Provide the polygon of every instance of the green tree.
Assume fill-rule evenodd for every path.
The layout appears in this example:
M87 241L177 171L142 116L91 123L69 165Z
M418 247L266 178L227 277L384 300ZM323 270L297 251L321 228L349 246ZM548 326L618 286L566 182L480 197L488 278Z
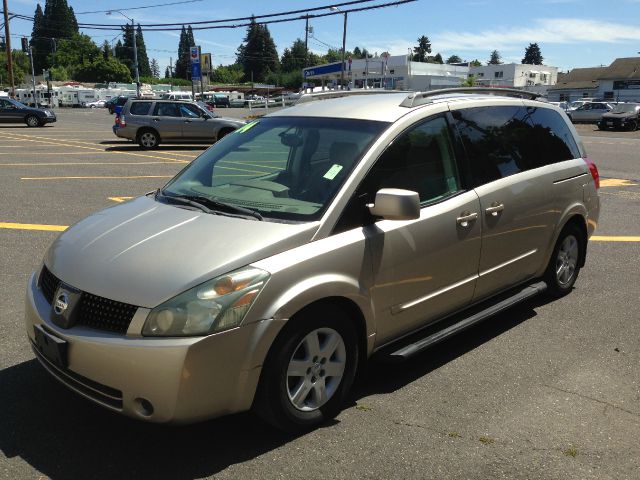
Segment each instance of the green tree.
M303 83L303 79L301 71L292 71L290 72L273 72L268 74L266 78L266 83L272 84L290 89L299 89Z
M165 73L164 77L167 78L171 78L171 70L169 66L167 66L165 70Z
M477 59L472 60L474 61L469 62L469 66L472 67L477 67L482 65L482 63Z
M87 34L75 34L72 38L59 40L57 47L57 51L50 57L51 63L57 67L64 67L71 77L75 78L76 72L84 66L92 63L99 57L103 60L103 56L101 51Z
M525 54L522 60L521 64L538 65L543 65L543 58L539 47L537 43L530 43L528 47L525 50Z
M442 57L440 53L437 53L433 58L433 59L432 63L441 64L445 63L444 62Z
M446 59L446 64L450 64L461 63L463 60L457 55L452 55Z
M496 50L495 50L491 52L491 53L489 61L488 60L487 65L495 65L502 64L501 57L500 53Z
M293 72L302 70L306 65L306 51L304 41L300 39L296 39L290 49L285 47L281 60L282 72Z
M52 67L49 69L51 81L52 80L57 81L63 81L71 79L65 67Z
M33 52L34 66L34 70L39 73L43 68L47 68L47 57L53 49L52 44L52 40L44 37L44 14L40 4L38 4L34 14L34 20L30 44Z
M253 17L247 29L247 33L243 43L237 48L237 60L243 67L245 79L260 82L264 81L268 72L277 72L280 68L278 55L275 44L271 36L267 26L256 23Z
M160 77L160 67L156 59L154 58L153 58L150 63L150 67L151 73L153 77L158 78Z
M190 78L190 47L196 44L192 43L187 33L185 26L183 25L180 35L178 50L178 57L176 61L174 73L174 78L179 78L186 79Z
M413 50L414 54L412 60L418 62L427 62L427 57L431 52L431 44L428 38L424 35L418 38L418 44Z
M101 48L102 55L104 59L105 60L109 60L108 59L113 57L113 52L112 52L110 44L108 40L104 40L104 41Z
M212 81L218 83L231 84L235 84L240 83L244 75L244 71L242 65L236 63L234 64L225 66L221 65L213 70L212 75Z
M20 50L12 50L12 51L14 82L17 85L24 82L27 75L30 74L30 63L27 55ZM6 50L0 51L0 75L6 83L8 77L7 66L7 59Z
M149 59L146 50L146 46L145 44L141 27L138 25L136 30L136 34L135 36L136 40L137 52L139 75L142 76L152 76ZM134 71L131 75L135 75Z
M74 76L75 80L87 82L119 82L128 83L132 81L132 77L128 67L113 57L106 60L101 56L97 56L92 62L84 64L76 69Z
M37 29L39 38L31 40L43 40L43 44L40 46L41 52L51 53L52 39L54 39L58 44L61 39L71 39L79 33L77 21L73 9L68 5L67 0L46 0L43 16L40 20L34 14L34 30L36 30L36 19L40 24ZM52 65L51 61L53 56L49 54L43 59L41 64L38 64L39 69L48 68ZM49 48L45 48L46 42L49 42Z

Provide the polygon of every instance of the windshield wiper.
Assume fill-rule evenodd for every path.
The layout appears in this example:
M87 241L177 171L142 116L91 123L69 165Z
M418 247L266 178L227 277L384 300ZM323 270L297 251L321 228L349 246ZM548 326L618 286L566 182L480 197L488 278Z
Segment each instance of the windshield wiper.
M156 199L159 194L166 199L176 200L185 204L193 206L205 212L205 213L232 216L220 211L220 209L225 209L237 213L252 217L262 221L263 219L261 214L253 210L238 206L217 201L204 196L190 195L165 195L159 189L156 193ZM216 209L215 212L212 208Z

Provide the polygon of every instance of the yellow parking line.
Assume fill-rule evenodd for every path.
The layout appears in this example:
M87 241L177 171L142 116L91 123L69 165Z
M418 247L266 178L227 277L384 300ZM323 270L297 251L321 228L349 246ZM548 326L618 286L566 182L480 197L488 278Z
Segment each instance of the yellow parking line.
M600 182L600 186L603 187L630 186L637 186L638 184L625 179L621 179L610 178L606 179L601 179Z
M63 146L80 149L84 149L94 151L96 151L107 154L112 154L127 155L158 159L159 160L168 160L176 162L182 162L177 159L172 159L165 157L161 157L157 156L130 152L112 151L108 151L101 148L89 147L71 144L55 143L46 142L41 140L23 139L26 141L43 144L59 146Z
M129 196L121 196L119 197L108 197L108 199L116 202L121 203L127 200L134 198L135 197Z
M21 180L74 180L97 179L131 179L154 178L173 178L173 175L141 175L139 176L64 176L42 177L22 177Z
M101 145L94 142L86 142L78 140L64 139L63 141L72 143L76 143L82 145L90 145L96 147ZM168 155L172 155L192 158L192 155L186 154L181 154L170 152L154 152L158 154ZM43 140L56 141L55 138L39 136L31 136L25 140L28 140L34 138ZM126 153L124 152L110 151L110 153ZM125 145L131 145L128 143L122 143ZM88 148L86 147L82 147L78 146L77 148ZM23 135L21 134L13 134L16 135Z
M3 229L33 230L48 231L62 231L66 230L69 226L55 225L31 224L12 223L8 223L0 222L0 228Z
M591 241L614 242L640 242L640 236L593 236L589 238Z
M167 161L153 161L131 162L53 162L31 163L12 163L6 164L0 163L0 167L5 167L9 166L13 167L26 166L81 166L104 165L134 165L157 164L163 164L190 163L185 161L180 161L178 162L166 160Z

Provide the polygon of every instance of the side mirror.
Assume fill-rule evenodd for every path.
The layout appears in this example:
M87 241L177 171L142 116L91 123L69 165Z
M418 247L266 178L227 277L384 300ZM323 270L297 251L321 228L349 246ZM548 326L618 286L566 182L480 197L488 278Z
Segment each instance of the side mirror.
M390 188L386 188L378 191L375 198L375 203L367 205L371 214L389 220L410 220L420 218L420 208L419 193L407 190Z

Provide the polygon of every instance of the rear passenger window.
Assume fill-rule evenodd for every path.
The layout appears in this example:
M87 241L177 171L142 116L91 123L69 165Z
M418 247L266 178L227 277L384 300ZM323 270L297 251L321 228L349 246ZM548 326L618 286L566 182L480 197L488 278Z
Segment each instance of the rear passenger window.
M147 115L151 106L152 102L133 102L130 109L130 114L135 115Z
M158 116L181 117L180 110L179 112L178 104L172 103L157 103L155 108L154 115Z
M537 154L541 160L541 165L548 164L581 157L581 154L572 133L559 112L546 108L527 107L529 114L528 118L533 126L532 136L533 138L532 142L538 150Z

